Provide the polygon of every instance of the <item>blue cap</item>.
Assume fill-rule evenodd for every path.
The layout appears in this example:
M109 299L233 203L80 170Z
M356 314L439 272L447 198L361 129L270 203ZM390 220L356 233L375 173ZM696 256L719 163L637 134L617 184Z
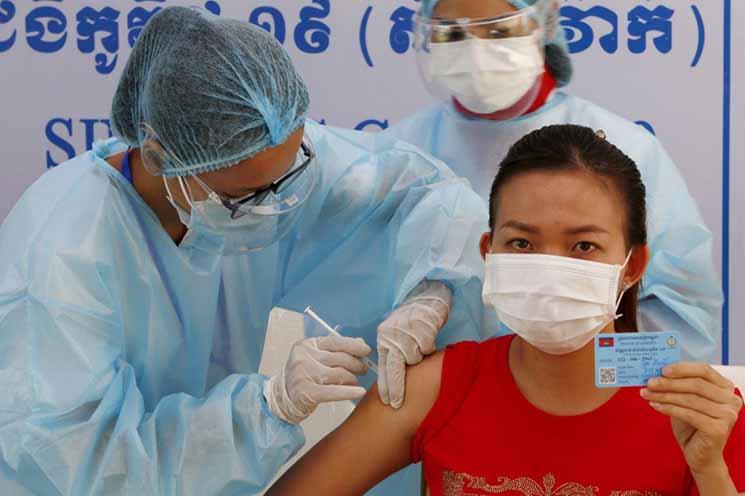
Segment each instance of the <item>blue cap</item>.
M284 49L271 34L244 21L220 18L199 9L168 6L153 17L141 33L122 74L112 103L112 122L115 134L131 146L142 146L144 139L153 137L142 129L148 127L166 153L154 172L168 177L189 175L226 168L286 141L290 135L304 124L309 104L308 90Z

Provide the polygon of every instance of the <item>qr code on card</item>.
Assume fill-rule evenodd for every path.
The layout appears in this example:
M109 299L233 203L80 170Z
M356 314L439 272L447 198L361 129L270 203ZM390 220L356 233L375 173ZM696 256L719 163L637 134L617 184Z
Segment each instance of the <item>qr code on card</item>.
M599 370L599 384L606 385L614 384L617 382L616 373L616 368L614 367L605 368L601 367Z

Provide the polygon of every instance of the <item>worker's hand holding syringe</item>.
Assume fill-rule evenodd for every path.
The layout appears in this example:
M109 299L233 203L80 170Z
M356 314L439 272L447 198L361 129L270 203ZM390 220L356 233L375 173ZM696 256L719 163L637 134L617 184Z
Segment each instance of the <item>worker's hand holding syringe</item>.
M308 307L304 312L329 332L329 336L306 338L294 344L287 362L282 373L269 379L264 385L264 395L271 411L282 420L292 423L299 423L312 413L320 403L360 399L365 395L366 390L360 387L356 376L363 376L371 369L377 372L377 367L367 356L373 351L362 339L345 337L321 319Z
M321 325L324 329L328 331L330 335L338 336L339 337L344 337L338 331L338 326L332 328L330 325L323 320L308 306L305 310L304 313ZM362 358L363 362L377 375L378 371L377 367L373 361L366 356Z

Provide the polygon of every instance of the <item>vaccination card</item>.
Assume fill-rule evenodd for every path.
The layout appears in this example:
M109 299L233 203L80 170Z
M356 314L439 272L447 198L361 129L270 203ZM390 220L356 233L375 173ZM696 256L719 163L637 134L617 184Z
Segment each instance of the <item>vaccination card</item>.
M649 379L661 376L661 371L666 365L680 361L680 337L678 332L649 332L601 334L595 337L595 383L598 388L645 386Z

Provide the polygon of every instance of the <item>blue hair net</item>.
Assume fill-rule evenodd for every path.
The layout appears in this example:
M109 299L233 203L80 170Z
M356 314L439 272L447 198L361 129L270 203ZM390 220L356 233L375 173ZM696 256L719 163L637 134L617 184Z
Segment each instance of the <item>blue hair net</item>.
M152 137L143 130L149 128L165 152L162 161L151 172L169 177L195 174L229 167L266 149L281 144L304 123L309 101L307 87L281 45L267 32L244 21L220 18L201 10L181 7L169 7L156 14L142 31L123 72L112 105L112 122L115 134L130 146L141 146L146 137Z
M556 0L508 0L516 9L522 9L543 1L550 2L547 10L546 29L546 64L549 71L557 82L558 86L565 86L571 81L573 70L563 30L559 24L559 8ZM425 17L431 17L435 6L441 0L422 0L420 14Z

